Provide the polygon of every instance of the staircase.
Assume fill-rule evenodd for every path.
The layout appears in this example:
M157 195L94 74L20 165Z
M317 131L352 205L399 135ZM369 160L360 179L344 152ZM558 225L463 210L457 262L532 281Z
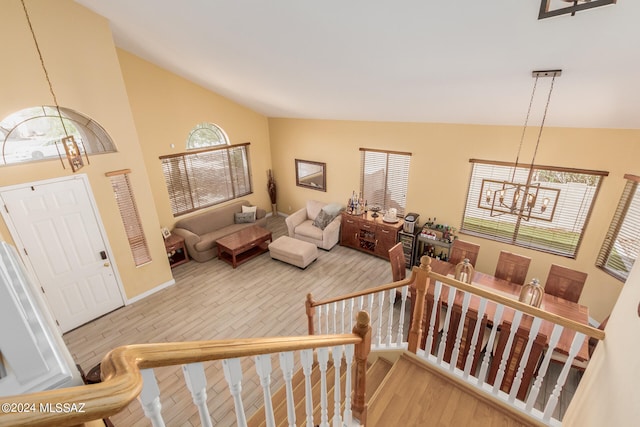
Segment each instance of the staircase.
M523 415L474 391L472 387L457 383L446 375L439 372L408 353L391 353L377 358L367 369L366 393L368 406L367 427L426 426L432 425L449 426L499 425L509 427L538 425ZM294 375L293 381L296 418L296 425L301 426L307 425L305 418L304 376L301 370ZM275 419L275 426L288 426L285 390L283 386L273 396ZM316 363L312 372L314 411L313 426L321 426L320 391L320 373ZM330 403L327 417L330 425L333 415L334 369L331 364L327 371L327 399ZM261 427L267 425L264 411L261 407L248 421L248 427ZM394 363L386 358L392 359L397 358ZM345 375L343 367L342 378Z

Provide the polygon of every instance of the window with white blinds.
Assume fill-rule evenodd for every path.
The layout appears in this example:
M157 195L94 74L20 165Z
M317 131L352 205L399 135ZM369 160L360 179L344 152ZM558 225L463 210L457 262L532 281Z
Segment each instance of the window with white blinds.
M128 176L129 170L112 172L105 174L110 177L111 183L128 240L136 267L152 261L140 219L135 200Z
M640 251L640 193L638 185L640 177L633 175L625 175L627 182L597 260L595 264L606 272L620 280L625 281Z
M249 143L188 152L160 157L173 215L176 216L201 209L252 193L251 176L249 166Z
M405 212L411 153L361 148L360 190L363 199L367 202L368 206L379 205L384 210L395 208L399 216L404 216Z
M472 159L472 170L461 231L472 235L571 258L575 258L597 194L599 190L603 176L607 176L608 172L533 165L533 171L529 165L487 161ZM488 210L486 200L488 189L496 197L496 190L513 182L520 183L529 193L539 185L538 199L547 198L551 200L550 208L545 211L526 213L517 209L511 212L507 209L499 210Z

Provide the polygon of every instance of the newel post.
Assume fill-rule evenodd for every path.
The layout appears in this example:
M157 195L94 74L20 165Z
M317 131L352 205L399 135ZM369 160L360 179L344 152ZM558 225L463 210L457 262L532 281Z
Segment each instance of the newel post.
M308 323L308 335L314 335L314 324L315 308L313 299L311 293L308 293L305 303L306 312Z
M422 320L424 315L425 305L425 298L429 283L429 275L431 272L431 259L427 256L422 256L420 267L416 269L416 279L414 283L416 290L416 296L414 308L412 315L412 323L410 326L408 341L408 351L416 354L423 333L422 328Z
M366 378L367 362L371 347L371 336L370 315L365 311L360 311L357 316L357 322L353 329L353 333L358 335L362 338L362 342L355 345L355 359L356 363L354 396L352 402L352 411L354 418L358 419L361 425L366 426L367 408L365 392L366 388Z

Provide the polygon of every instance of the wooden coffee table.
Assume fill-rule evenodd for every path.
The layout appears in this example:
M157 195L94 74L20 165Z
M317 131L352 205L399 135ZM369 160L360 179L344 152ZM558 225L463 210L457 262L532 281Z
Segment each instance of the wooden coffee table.
M272 232L259 226L251 226L224 237L216 241L218 248L218 258L227 262L235 268L239 265L259 255L268 251L268 244L272 239Z

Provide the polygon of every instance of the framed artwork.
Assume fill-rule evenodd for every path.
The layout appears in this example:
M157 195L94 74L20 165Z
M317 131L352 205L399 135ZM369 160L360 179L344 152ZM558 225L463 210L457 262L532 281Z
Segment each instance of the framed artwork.
M299 186L326 192L326 163L295 159L296 185Z
M161 230L163 238L166 239L170 237L172 235L167 227L162 227Z

